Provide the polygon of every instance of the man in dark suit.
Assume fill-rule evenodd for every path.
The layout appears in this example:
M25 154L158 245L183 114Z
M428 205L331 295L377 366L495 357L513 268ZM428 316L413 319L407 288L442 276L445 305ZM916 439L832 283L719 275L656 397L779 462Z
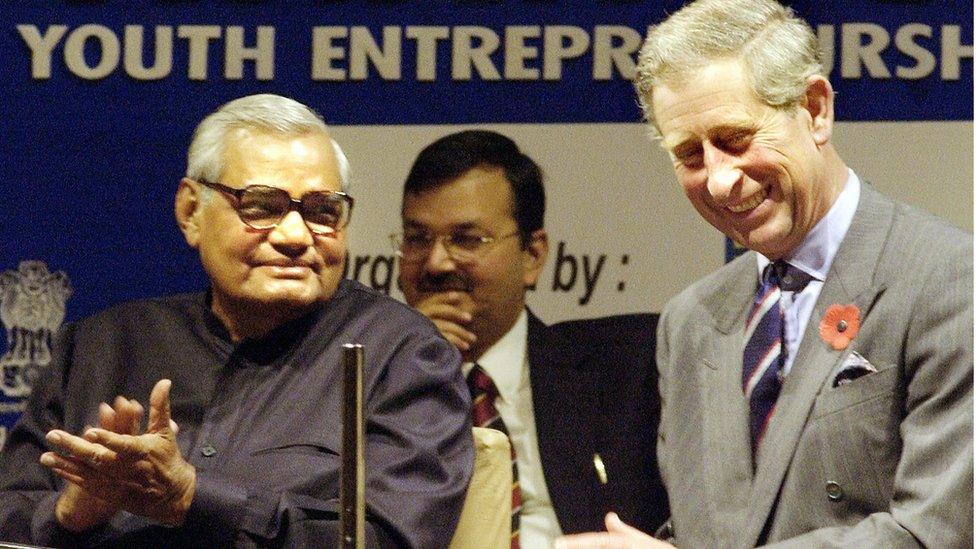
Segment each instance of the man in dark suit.
M459 355L424 317L405 305L342 277L351 209L348 162L320 116L306 105L278 95L258 94L229 102L200 122L188 151L187 170L176 191L175 216L189 246L198 251L210 284L208 291L122 303L68 326L57 335L52 360L35 387L25 411L0 454L0 540L56 547L331 547L340 544L341 411L344 397L340 359L344 343L362 343L370 357L363 372L367 525L361 530L368 547L446 547L458 518L473 464L468 391L459 371Z
M649 441L653 440L657 422L656 377L653 358L655 315L635 315L546 326L525 307L525 290L536 283L548 254L548 238L543 226L545 201L541 170L510 139L490 131L463 131L437 140L420 153L406 180L402 210L403 232L393 237L400 256L399 282L407 302L429 317L447 339L460 348L469 382L486 372L498 393L492 401L515 448L521 507L519 535L523 547L548 547L559 534L597 528L604 512L613 510L646 528L653 528L667 516L666 504Z
M673 161L675 173L690 201L707 221L750 251L677 295L661 314L658 342L662 414L657 451L670 499L675 540L682 547L971 547L973 543L973 375L972 236L918 210L883 196L848 168L832 144L834 94L820 61L817 39L811 27L774 0L699 0L680 10L650 32L639 59L637 85L647 117ZM558 547L652 547L664 545L608 516L606 533L582 535L559 541Z

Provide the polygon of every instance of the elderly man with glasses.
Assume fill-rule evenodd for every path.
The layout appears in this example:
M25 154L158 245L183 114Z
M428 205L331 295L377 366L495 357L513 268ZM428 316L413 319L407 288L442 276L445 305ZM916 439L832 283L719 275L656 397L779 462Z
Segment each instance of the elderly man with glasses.
M510 139L491 131L464 131L438 139L419 154L406 180L402 208L402 232L392 236L400 259L398 281L407 301L431 319L445 337L460 349L472 395L474 423L503 429L512 439L517 482L513 489L513 546L548 547L558 535L599 527L603 514L611 509L650 529L667 517L666 499L657 472L653 451L647 451L645 441L653 440L657 422L656 375L653 358L656 315L629 315L546 326L526 308L526 290L537 282L548 253L548 238L543 225L545 201L541 170Z
M346 192L350 176L347 161L318 114L298 102L274 95L256 95L234 100L206 118L197 128L189 150L187 174L176 192L175 215L189 245L198 251L211 284L208 292L128 302L69 326L58 336L50 369L36 387L23 418L10 435L0 460L0 539L56 546L337 546L342 383L339 364L343 343L365 345L365 393L367 541L369 546L442 547L449 543L473 464L468 392L460 375L458 354L420 314L342 276L352 199ZM141 402L148 402L148 421L143 429Z

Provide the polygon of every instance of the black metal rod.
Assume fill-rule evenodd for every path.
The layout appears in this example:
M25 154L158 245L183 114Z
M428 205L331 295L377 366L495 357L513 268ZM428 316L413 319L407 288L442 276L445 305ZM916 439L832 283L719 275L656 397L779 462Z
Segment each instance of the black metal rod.
M342 438L343 442L341 455L342 463L340 485L340 519L341 537L340 544L343 549L361 549L365 547L365 483L363 397L363 370L364 350L362 344L344 344L342 357L343 385Z

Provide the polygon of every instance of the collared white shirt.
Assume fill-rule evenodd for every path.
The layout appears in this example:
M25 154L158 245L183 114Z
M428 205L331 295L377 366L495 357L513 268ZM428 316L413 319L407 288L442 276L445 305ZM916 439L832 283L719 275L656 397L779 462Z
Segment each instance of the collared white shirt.
M527 312L523 309L514 326L476 361L492 379L499 393L495 406L505 425L515 450L521 494L522 506L519 531L521 547L528 549L552 547L554 540L562 534L547 488L541 462L532 401L527 350L528 322ZM465 376L471 371L473 363L465 363L462 367Z
M849 169L849 176L838 198L825 215L806 236L800 245L789 255L782 259L813 277L806 287L800 292L782 292L780 303L784 310L784 329L787 354L783 369L783 375L788 374L791 369L803 335L834 258L853 220L860 196L860 181L856 174ZM770 260L761 254L757 254L760 275Z

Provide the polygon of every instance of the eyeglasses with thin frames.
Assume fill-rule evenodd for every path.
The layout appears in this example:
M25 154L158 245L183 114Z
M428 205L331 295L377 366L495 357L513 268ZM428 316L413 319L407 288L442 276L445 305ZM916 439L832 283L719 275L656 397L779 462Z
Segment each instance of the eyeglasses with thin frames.
M520 231L516 231L499 236L482 235L462 232L439 235L434 235L420 231L409 231L401 233L394 233L390 235L391 242L396 253L402 261L410 263L423 261L429 256L438 241L442 242L446 252L451 259L458 262L467 263L475 261L486 253L498 242L505 239L521 235Z
M234 209L243 223L256 230L269 230L275 228L290 211L298 211L309 230L316 235L334 234L348 225L355 200L346 193L338 191L311 191L306 193L299 199L294 199L284 189L263 185L252 185L242 188L234 188L215 182L200 179L196 181L204 186L226 194L235 199Z

